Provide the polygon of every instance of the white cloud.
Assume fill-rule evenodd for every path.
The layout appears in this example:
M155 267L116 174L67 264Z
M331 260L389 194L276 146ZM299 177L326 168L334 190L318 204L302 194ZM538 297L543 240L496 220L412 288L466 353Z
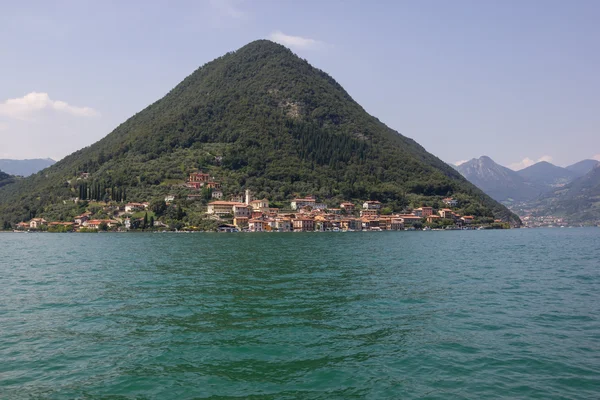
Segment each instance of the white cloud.
M520 161L508 165L508 169L509 168L516 171L523 169L541 161L552 162L553 158L549 155L545 155L536 160L526 157Z
M600 161L600 154L597 154L592 157L592 158L596 160Z
M470 160L461 160L454 162L455 167L456 166L459 166L469 161Z
M314 49L320 47L323 43L317 40L309 38L305 38L300 36L295 36L287 35L279 31L275 31L269 35L269 39L275 42L279 43L283 45L291 48L302 49Z
M47 109L53 110L59 112L64 112L72 115L86 117L91 117L100 116L99 112L89 107L79 107L70 105L64 101L56 100L52 100L47 93L31 92L20 98L9 99L0 104L0 115L18 119L25 119L35 112Z
M212 8L216 10L220 13L232 18L237 19L243 19L247 17L247 14L238 7L239 1L229 0L210 0L210 4Z

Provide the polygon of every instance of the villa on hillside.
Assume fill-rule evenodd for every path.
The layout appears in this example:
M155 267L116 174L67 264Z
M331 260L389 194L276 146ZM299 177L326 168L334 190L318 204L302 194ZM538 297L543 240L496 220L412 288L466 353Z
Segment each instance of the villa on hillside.
M449 197L450 198L445 198L441 201L445 204L450 207L455 207L458 205L458 201L454 199Z
M297 198L292 200L290 204L293 210L297 210L307 206L311 207L311 208L315 206L316 200L313 196L308 196L304 198Z
M126 213L131 213L139 211L142 211L147 209L149 205L149 203L145 202L143 203L128 203L125 205L125 209L124 209Z
M198 172L192 173L189 176L187 183L187 186L194 189L199 189L205 185L205 183L209 182L210 180L210 175L208 174L202 173L202 171Z
M379 210L381 207L381 203L378 201L367 201L363 203L363 209L368 210Z

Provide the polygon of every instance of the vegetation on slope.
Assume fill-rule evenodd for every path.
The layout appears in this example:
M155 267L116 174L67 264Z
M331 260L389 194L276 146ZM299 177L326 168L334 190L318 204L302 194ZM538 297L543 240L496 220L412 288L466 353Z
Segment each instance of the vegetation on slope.
M553 215L565 217L569 222L596 222L600 221L600 167L596 167L586 175L576 180L565 186L543 196L535 205L537 209L536 215Z
M79 196L82 172L91 174L87 184L99 185L111 199L116 191L127 191L127 200L149 200L177 189L191 170L202 169L217 177L226 195L241 192L245 187L276 202L284 202L297 195L313 194L332 203L344 199L367 199L380 200L396 211L410 205L426 205L449 195L460 198L465 213L518 221L517 217L464 179L457 171L426 151L414 141L399 134L365 112L333 78L299 58L286 48L266 40L260 40L208 63L189 76L163 98L132 117L99 142L72 154L49 168L16 183L10 191L0 189L0 217L13 222L45 213L49 206Z
M14 182L14 177L0 170L0 187L2 187L9 184Z

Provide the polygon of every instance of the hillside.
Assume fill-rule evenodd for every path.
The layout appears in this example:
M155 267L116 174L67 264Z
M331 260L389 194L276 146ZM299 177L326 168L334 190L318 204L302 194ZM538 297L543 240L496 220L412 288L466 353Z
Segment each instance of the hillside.
M576 176L583 176L595 168L595 167L600 166L600 161L595 160L591 159L587 159L568 166L567 165L566 169L578 175Z
M197 168L207 171L221 182L225 196L238 193L247 188L274 202L285 202L297 195L311 194L333 203L345 199L378 199L394 210L436 202L445 196L452 195L459 199L463 212L475 215L488 216L519 222L517 217L464 179L457 171L429 153L415 141L399 134L368 114L333 78L298 57L285 47L266 40L259 40L206 64L187 77L164 97L130 118L102 140L69 156L41 172L16 183L10 191L0 189L0 217L13 222L49 212L52 204L59 204L78 195L82 184L101 188L110 199L116 191L127 190L127 200L145 200L178 190L189 173ZM61 215L77 212L69 209Z
M21 176L28 176L38 172L43 169L48 167L54 164L56 162L53 160L48 158L46 159L26 159L22 160L6 159L0 159L0 169L12 175Z
M573 171L557 166L545 161L542 161L518 171L517 174L532 184L538 186L547 188L549 190L554 187L562 186L572 181L581 175Z
M600 221L600 167L596 167L586 175L577 179L565 186L543 196L536 205L537 208L536 215L552 215L561 216L572 222L583 222Z
M0 170L0 187L2 187L9 184L14 182L14 178L10 175Z
M528 182L516 172L500 165L496 163L490 158L486 156L483 156L478 159L474 158L469 161L458 166L457 169L465 178L496 200L501 202L520 201L526 201L536 198L542 193L543 189L539 186Z

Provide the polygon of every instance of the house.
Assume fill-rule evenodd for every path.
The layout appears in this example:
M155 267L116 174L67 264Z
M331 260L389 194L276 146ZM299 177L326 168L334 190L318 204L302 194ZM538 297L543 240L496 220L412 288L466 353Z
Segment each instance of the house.
M249 204L253 211L269 212L269 202L266 198L261 200L251 200Z
M431 207L421 207L416 209L412 212L416 215L420 217L426 217L433 214L433 208Z
M454 207L458 206L458 201L452 198L445 198L441 201L445 204L450 207Z
M227 201L215 201L208 204L207 214L215 215L220 216L228 214L233 214L233 207L237 205L242 206L246 205L243 203L239 203Z
M84 223L83 226L88 229L99 229L102 224L107 224L105 225L109 228L115 227L114 226L118 225L118 221L110 220L89 220Z
M187 182L187 186L191 188L198 189L204 186L205 184L206 183L210 181L210 175L208 174L202 173L202 171L194 173L190 174Z
M39 229L43 226L47 225L47 221L42 218L33 218L29 223L29 227L32 229Z
M464 224L469 224L473 223L474 219L474 217L472 216L464 216L460 219L462 220Z
M251 213L251 218L254 219L260 219L262 220L264 216L264 213L261 211L252 210Z
M230 201L233 202L240 203L244 203L244 196L242 195L233 195L235 196L231 196Z
M428 215L426 218L427 223L433 223L440 220L441 218L440 216L433 214L432 215Z
M292 223L294 232L298 231L302 232L309 231L314 231L314 220L310 218L303 217L292 219Z
M251 214L249 206L248 206L243 203L237 203L232 206L232 211L235 218L248 218L252 215Z
M354 211L355 207L355 206L353 203L349 202L344 202L340 204L340 208L344 210L348 213L352 213Z
M362 223L360 219L352 218L349 218L345 219L341 219L339 228L345 231L358 231L362 230Z
M368 210L379 210L381 207L381 203L378 201L367 201L363 203L363 209Z
M144 210L148 208L149 203L135 203L131 202L133 203L127 203L125 206L125 212L127 213L131 213Z
M21 230L26 230L30 228L30 223L26 222L21 222L16 225L16 229Z
M262 220L254 219L250 219L248 222L248 227L250 232L263 232L264 230L263 222Z
M207 188L214 189L219 189L221 188L221 184L220 183L211 181L212 182L206 182L205 185Z
M375 217L379 214L379 210L377 209L364 209L360 211L360 216L363 217Z
M199 194L188 194L186 197L187 200L190 201L196 201L201 200L205 197L203 195Z
M74 218L75 225L76 224L81 225L85 222L89 220L89 214L85 213L83 214L78 216Z
M248 226L249 221L249 217L245 217L242 216L238 217L234 217L233 222L234 225L239 228L244 228Z
M318 231L327 231L332 229L333 225L332 221L328 220L325 216L321 215L319 215L314 218L314 222L315 228Z
M438 211L438 213L441 218L449 219L453 219L454 218L454 214L452 210L447 208L445 208Z
M281 232L291 232L292 230L292 225L291 220L292 219L283 217L281 218L276 218L275 223L275 225L276 231Z
M214 189L211 194L211 198L220 200L221 199L223 198L223 192L219 189Z
M412 214L401 214L396 216L399 218L402 218L405 225L411 225L415 223L420 222L422 218L416 215Z
M173 195L166 195L164 199L165 203L169 203L174 201L175 200L175 196Z
M229 224L222 224L218 226L218 232L237 232L238 230L236 227L236 226Z
M397 231L398 230L403 230L404 228L404 220L401 218L393 218L391 219L391 223L389 226L389 230Z
M307 206L314 208L314 207L316 203L316 199L312 196L308 196L304 198L297 198L292 200L291 203L291 207L293 210L297 210Z

